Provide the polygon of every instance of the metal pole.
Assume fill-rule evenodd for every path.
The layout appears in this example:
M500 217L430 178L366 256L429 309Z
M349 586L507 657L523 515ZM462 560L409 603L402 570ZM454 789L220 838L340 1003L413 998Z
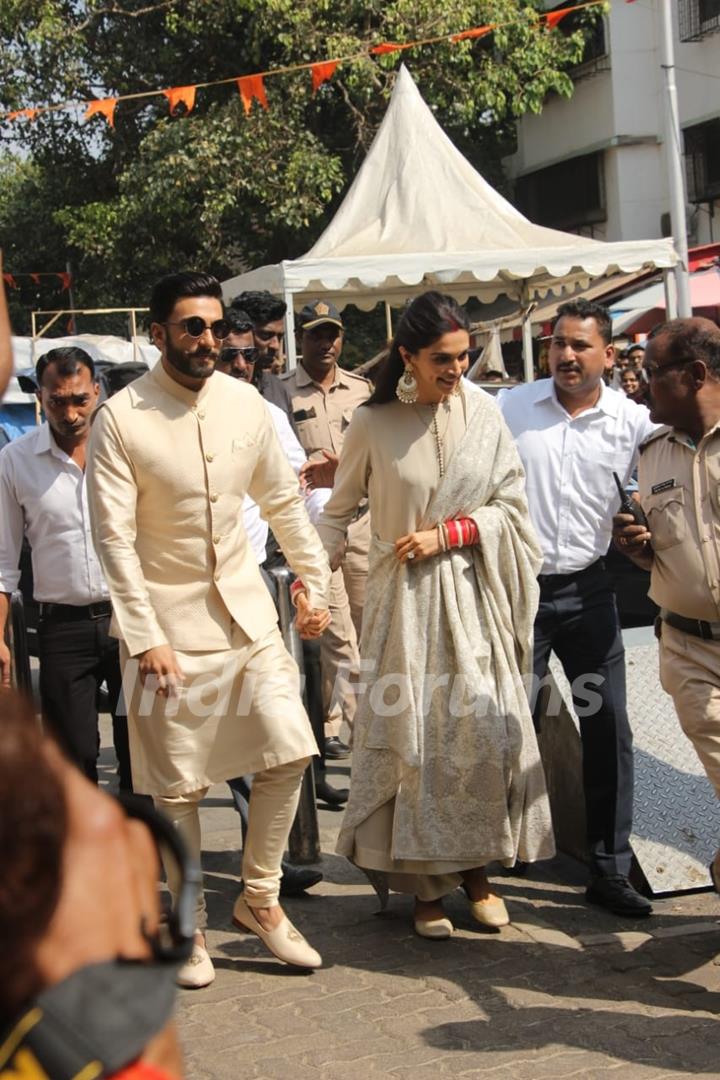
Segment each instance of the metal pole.
M673 274L667 267L663 271L663 279L666 313L667 320L673 319L677 317L677 303L676 282Z
M660 0L660 33L662 64L665 86L665 142L670 198L670 211L675 250L679 260L675 272L679 316L684 318L692 315L688 269L688 257L685 184L684 180L675 70L673 29L671 0Z
M320 845L313 770L311 764L306 768L303 778L298 807L289 838L289 850L291 863L305 864L318 862L320 858ZM286 648L296 663L302 675L304 668L302 644L294 625L294 613L289 590L291 572L285 567L271 569L272 576L276 579L278 596L277 601L280 628Z
M72 262L68 259L66 262L66 271L68 275L68 294L69 306L71 310L75 309L73 286ZM69 333L76 334L77 332L77 325L74 313L71 317L70 324L67 329Z
M529 312L524 319L522 325L522 331L524 378L527 383L534 381L533 343L531 315Z
M137 330L136 313L135 309L131 309L129 314L131 338L133 350L133 362L137 362Z
M293 304L293 294L288 290L284 290L284 299L287 306L285 317L285 339L286 367L287 371L291 371L295 369L297 365L297 356L295 336L294 311Z
M393 338L392 315L391 307L387 301L384 302L386 322L386 333L387 341L390 342Z

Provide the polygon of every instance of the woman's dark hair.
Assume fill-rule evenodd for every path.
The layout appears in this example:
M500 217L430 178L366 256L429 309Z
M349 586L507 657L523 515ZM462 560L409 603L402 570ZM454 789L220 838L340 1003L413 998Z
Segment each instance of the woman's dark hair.
M0 694L0 852L2 856L2 873L0 877L0 950L3 971L0 980L0 1020L11 1020L21 1006L42 987L32 959L38 942L43 938L58 902L62 880L62 858L67 828L67 811L62 784L44 750L44 740L29 701L14 692L6 691Z
M165 323L179 299L190 297L211 297L222 301L222 289L217 279L210 274L190 271L184 271L167 275L158 281L153 288L150 302L149 323Z
M435 291L429 291L415 298L406 308L398 324L389 352L378 373L373 394L365 404L372 405L388 403L396 399L395 393L398 382L404 371L404 366L399 349L403 346L411 355L430 345L444 334L462 329L469 331L470 322L466 313L454 298Z

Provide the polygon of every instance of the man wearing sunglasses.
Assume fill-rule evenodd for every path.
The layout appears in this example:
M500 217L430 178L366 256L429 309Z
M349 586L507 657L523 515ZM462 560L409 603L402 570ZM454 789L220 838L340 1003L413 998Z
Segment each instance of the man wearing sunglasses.
M242 294L233 301L226 314L230 329L230 333L224 342L219 361L220 369L241 378L247 378L263 397L285 413L293 431L297 435L291 396L281 380L270 369L284 338L284 302L268 293L248 293ZM246 310L243 306L243 297L249 298L252 310ZM265 319L269 316L278 316L268 323L256 321Z
M283 645L274 604L264 584L243 524L242 508L247 493L256 501L306 591L296 602L299 634L318 637L328 624L329 565L300 495L297 478L280 446L265 404L251 387L213 372L228 331L218 280L206 274L185 272L166 276L154 287L150 307L151 335L162 356L154 369L108 400L99 411L91 439L88 477L94 536L113 599L114 628L121 641L134 778L138 790L149 794L182 833L193 857L200 858L199 805L211 784L254 773L253 790L242 868L244 891L234 905L233 922L254 932L280 960L308 969L320 966L320 956L291 925L278 903L281 866L305 768L317 749L300 697L297 669ZM181 986L207 986L215 976L205 945L206 908L201 889L196 912L197 937L193 956L179 974ZM165 868L174 902L178 885L171 866Z
M720 329L707 318L676 319L660 326L651 334L643 364L650 383L651 419L664 425L642 446L638 472L639 498L649 524L634 524L631 515L617 514L614 520L613 540L634 563L651 572L650 596L661 609L658 623L660 676L663 688L672 696L681 726L693 745L709 779L720 798L720 494ZM720 892L720 850L710 867L714 885Z

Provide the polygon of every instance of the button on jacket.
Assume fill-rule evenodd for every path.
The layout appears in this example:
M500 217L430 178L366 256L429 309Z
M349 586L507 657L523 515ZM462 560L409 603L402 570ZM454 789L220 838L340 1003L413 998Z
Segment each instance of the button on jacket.
M247 493L257 503L281 545L293 570L304 579L312 605L326 608L330 573L321 543L308 518L295 475L277 439L268 410L254 388L220 373L213 374L197 393L179 385L158 365L103 405L95 421L89 447L88 485L94 537L113 598L114 630L124 641L131 656L167 642L182 652L230 649L234 622L254 641L277 625L276 611L260 573L243 525L242 506Z
M650 594L656 604L688 618L712 621L720 621L720 424L707 433L696 448L688 436L671 428L663 428L642 447L638 472L639 493L652 535L653 559Z
M10 593L16 590L20 581L19 561L23 538L26 534L31 546L35 600L81 606L108 599L109 593L93 544L85 476L82 468L57 445L48 424L43 424L9 444L0 455L0 591Z
M612 473L616 472L623 484L627 484L636 463L639 447L658 428L650 420L648 409L629 400L621 393L602 385L600 398L595 406L572 418L558 401L553 380L548 378L500 392L496 400L516 441L525 470L529 508L543 551L542 574L568 574L584 569L606 554L611 539L612 517L619 509L619 500Z

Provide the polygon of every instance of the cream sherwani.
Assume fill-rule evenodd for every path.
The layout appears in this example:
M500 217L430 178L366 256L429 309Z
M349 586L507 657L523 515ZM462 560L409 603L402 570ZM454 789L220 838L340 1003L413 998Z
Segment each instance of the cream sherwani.
M299 697L296 666L282 646L274 605L262 580L243 526L242 503L248 493L272 528L293 570L304 580L312 606L326 609L330 575L327 558L299 495L297 478L280 446L264 402L254 388L217 372L196 392L178 385L160 364L103 405L93 426L88 461L88 486L95 544L113 600L114 628L129 658L157 645L172 645L186 678L178 699L168 701L126 684L133 768L138 790L158 796L179 796L235 776L274 768L318 752ZM256 672L259 682L250 704L242 691L246 674ZM202 679L213 684L204 695Z

